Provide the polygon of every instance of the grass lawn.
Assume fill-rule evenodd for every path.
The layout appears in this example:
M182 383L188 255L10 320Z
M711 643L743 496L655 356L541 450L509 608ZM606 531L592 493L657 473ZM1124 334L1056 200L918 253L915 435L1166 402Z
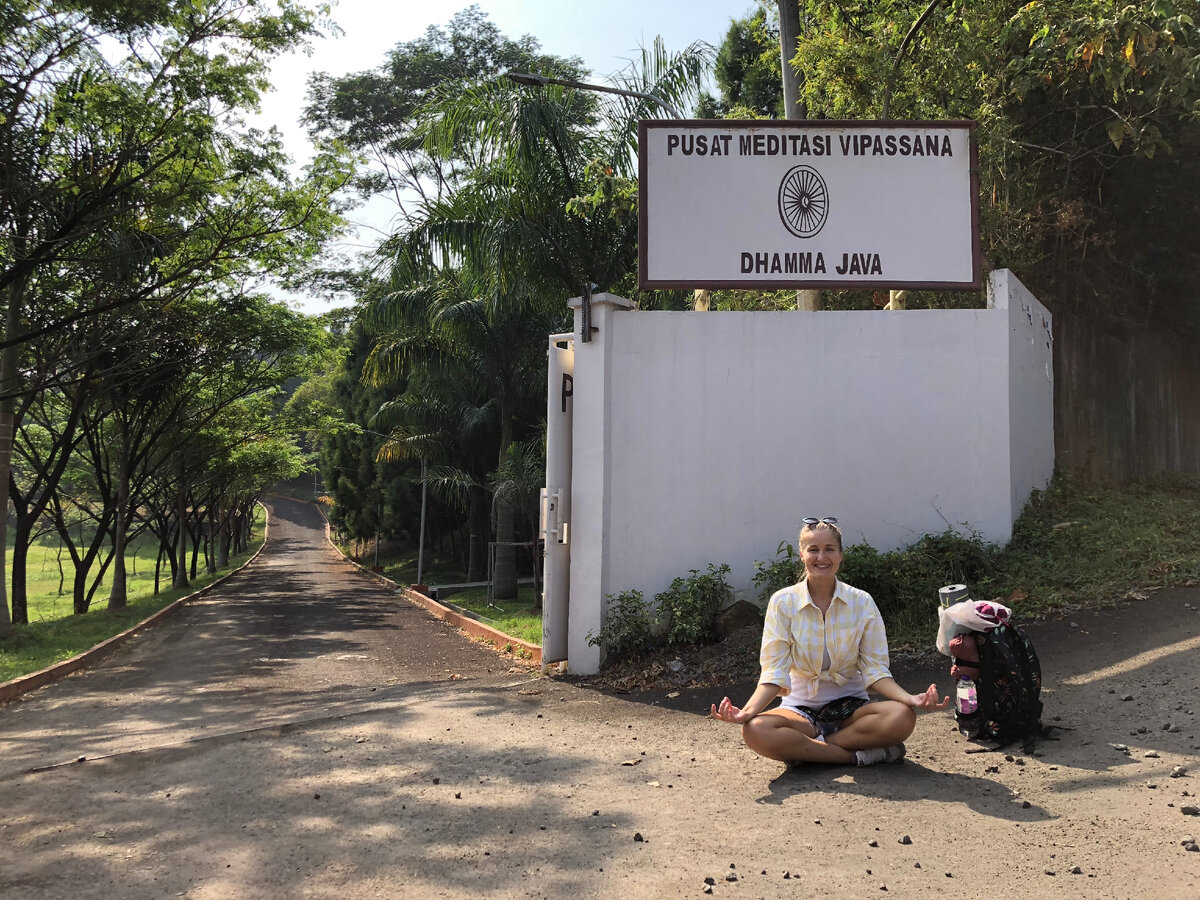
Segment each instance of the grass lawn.
M533 608L536 598L532 587L520 587L516 599L497 602L496 606L487 605L487 588L476 588L453 594L448 598L448 602L477 614L481 621L514 638L540 646L542 642L542 611Z
M63 593L59 593L58 543L54 536L42 539L31 548L28 567L29 625L16 625L10 635L0 636L0 683L70 658L123 631L178 599L214 581L243 563L261 546L263 539L261 521L256 521L252 542L247 553L231 559L229 569L209 576L201 572L186 590L165 590L156 597L153 593L154 567L157 545L153 538L139 540L127 555L128 577L128 607L111 613L107 608L107 580L96 590L89 613L74 616L71 596L73 572L69 556L63 553ZM161 583L169 587L169 571L165 565Z
M417 583L417 549L391 550L385 546L381 550L379 560L383 575L400 584L408 585ZM422 564L422 578L424 583L433 585L464 582L468 579L451 560L432 558L427 551ZM375 557L373 551L368 551L360 561L362 565L374 565ZM343 547L343 551L349 555L349 548Z
M996 596L1018 592L1027 609L1037 612L1080 605L1111 604L1131 590L1197 583L1200 577L1200 478L1179 476L1161 476L1118 487L1081 485L1060 477L1030 504L1016 524L1012 541L999 555L997 577L988 586Z
M30 550L27 568L29 618L31 623L71 616L73 609L72 595L74 571L70 557L65 549L61 549L56 535L46 535L34 543ZM128 591L130 596L153 591L155 559L157 554L157 540L151 536L143 535L129 547L126 556ZM93 595L92 608L106 606L111 566L101 585ZM164 559L163 583L169 585L169 569Z
M1063 609L1112 605L1134 590L1200 583L1200 477L1164 476L1119 486L1086 485L1058 475L1045 491L1036 493L1015 525L1012 541L1002 549L977 541L947 541L938 537L880 557L871 567L882 583L878 589L865 578L847 580L875 594L886 619L891 645L929 646L937 627L937 586L944 584L966 582L974 599L996 599L1012 607L1021 621Z

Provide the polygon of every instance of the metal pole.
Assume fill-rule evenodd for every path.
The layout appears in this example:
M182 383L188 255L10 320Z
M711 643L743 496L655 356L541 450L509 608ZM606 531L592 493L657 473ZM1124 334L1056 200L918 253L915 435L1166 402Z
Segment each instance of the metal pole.
M427 485L425 481L426 473L426 460L422 456L422 497L420 523L418 556L417 567L417 584L425 584L422 577L423 571L423 552L425 532Z
M782 79L784 95L784 117L789 120L806 118L806 108L800 103L798 78L790 60L796 55L799 40L800 22L799 4L794 0L778 0L778 8L779 14Z
M377 530L375 546L375 566L379 567L379 549L381 529L382 507L382 502L380 498L377 503Z
M780 27L781 69L784 94L784 117L789 120L802 120L807 118L806 106L800 101L799 82L796 71L791 62L797 51L800 34L800 19L799 4L792 0L778 0ZM814 311L820 309L821 301L820 290L798 290L796 294L798 311Z
M645 99L658 104L673 117L679 119L684 118L677 108L662 98L654 94L619 88L545 76L531 73L509 72L506 76L516 83L529 86L543 86L551 84L592 91L609 93Z

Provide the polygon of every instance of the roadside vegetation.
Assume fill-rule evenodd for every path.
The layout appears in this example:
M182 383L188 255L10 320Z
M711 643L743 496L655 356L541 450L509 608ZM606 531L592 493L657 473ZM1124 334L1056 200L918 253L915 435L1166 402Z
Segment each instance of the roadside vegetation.
M215 572L199 571L187 588L172 588L168 582L161 591L155 591L155 569L158 546L154 540L140 540L130 546L126 557L129 569L128 602L124 607L113 609L98 605L81 615L74 614L69 569L60 570L64 553L52 538L45 538L36 542L30 554L29 622L0 636L0 683L34 672L77 655L129 628L177 600L206 586L239 567L257 552L263 541L261 514L256 514L249 542L244 550L230 558L227 567Z
M840 578L872 594L881 608L893 649L924 650L932 647L937 628L938 588L951 583L967 584L974 599L996 600L1012 608L1018 622L1086 606L1103 606L1141 597L1151 589L1200 583L1200 478L1164 476L1123 486L1087 485L1058 474L1046 490L1035 494L1014 527L1013 540L1004 548L989 544L965 527L923 537L907 547L882 554L864 543L846 547ZM695 572L650 603L637 589L611 596L606 628L592 642L606 644L610 658L635 657L678 643L704 643L714 635L699 625L692 633L707 635L696 640L673 640L659 607L669 594L704 595ZM771 558L758 562L755 582L762 611L773 592L794 583L803 569L794 545L784 540ZM712 621L696 614L695 623Z
M474 588L449 596L448 602L472 614L481 621L512 637L540 646L542 642L542 616L532 587L520 587L518 597L505 600L494 599L489 605L486 588Z
M349 175L338 148L319 153L302 174L293 174L279 135L246 124L267 85L272 60L323 34L321 10L291 3L171 0L136 4L16 0L0 7L0 65L4 105L0 128L0 304L4 309L0 367L0 545L12 544L0 580L0 634L25 630L31 623L30 554L47 533L66 549L73 615L87 617L98 600L115 612L132 603L126 546L152 536L168 567L167 583L185 592L190 586L190 548L209 534L216 569L245 547L251 507L265 488L304 469L301 431L333 423L315 407L288 407L286 386L333 365L323 324L270 297L268 280L304 279L308 264L343 227L338 194Z
M926 536L906 548L882 554L862 544L846 548L842 579L871 593L879 602L893 647L923 648L930 646L937 627L937 588L950 583L966 583L974 599L998 600L1012 608L1019 621L1084 606L1107 606L1146 590L1200 582L1200 477L1163 476L1122 486L1088 485L1059 474L1045 491L1036 493L1014 526L1013 540L1004 548L988 544L965 528ZM789 582L795 568L783 546L775 559L760 565L762 600Z

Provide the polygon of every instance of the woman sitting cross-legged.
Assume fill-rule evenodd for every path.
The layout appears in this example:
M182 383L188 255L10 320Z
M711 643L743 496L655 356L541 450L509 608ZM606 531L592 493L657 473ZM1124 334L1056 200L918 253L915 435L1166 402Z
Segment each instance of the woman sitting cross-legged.
M746 746L763 756L788 763L805 762L867 765L901 760L905 753L904 741L914 730L917 710L945 709L951 698L940 700L935 684L919 695L906 692L891 677L885 628L873 597L840 581L836 577L843 556L841 533L834 518L806 518L798 541L806 575L797 584L774 593L768 607L762 640L760 685L740 710L726 696L710 713L718 720L742 725ZM768 705L779 695L785 695L779 707L767 710ZM868 689L883 699L870 700Z

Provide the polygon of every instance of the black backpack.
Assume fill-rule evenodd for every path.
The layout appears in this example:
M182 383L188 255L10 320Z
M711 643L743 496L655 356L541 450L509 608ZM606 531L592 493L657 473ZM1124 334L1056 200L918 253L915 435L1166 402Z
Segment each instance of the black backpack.
M979 655L978 663L955 659L958 665L978 666L980 674L977 683L978 710L969 714L955 713L960 732L969 739L996 742L1002 746L1024 739L1028 752L1042 731L1041 672L1039 660L1031 642L1015 625L1002 624L986 632L974 633Z

